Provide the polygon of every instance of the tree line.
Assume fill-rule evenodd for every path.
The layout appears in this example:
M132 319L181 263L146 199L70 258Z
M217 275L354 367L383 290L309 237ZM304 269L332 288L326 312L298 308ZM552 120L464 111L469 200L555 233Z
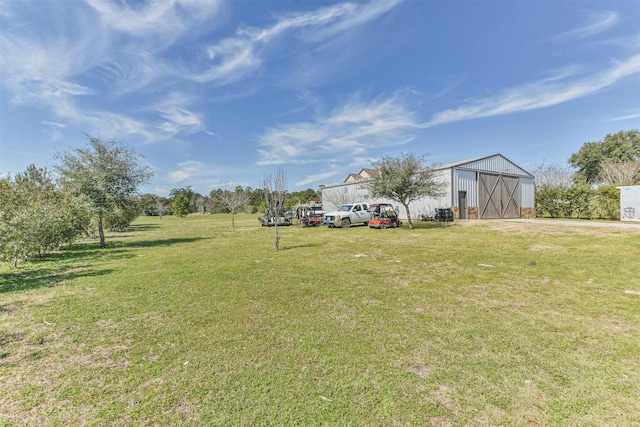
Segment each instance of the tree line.
M31 165L24 172L0 178L0 259L16 267L19 260L43 256L84 236L98 236L100 247L106 247L104 230L123 231L139 215L168 215L185 216L192 213L232 214L232 226L236 212L254 213L293 208L296 204L320 201L321 194L312 189L289 193L286 187L286 174L281 169L276 176L266 176L263 188L242 187L213 189L208 195L200 195L189 186L171 190L169 197L138 193L139 188L152 178L151 170L138 164L139 156L119 142L107 141L87 135L87 145L56 156L53 171ZM541 165L532 171L536 181L536 209L538 217L594 218L619 219L619 192L616 186L640 184L640 133L637 129L606 135L602 141L584 143L578 152L571 155L567 165ZM384 157L371 163L379 172L369 184L372 196L389 198L399 202L409 211L409 202L424 196L442 191L441 183L433 181L433 169L423 166L424 156L404 154L398 157ZM279 241L276 227L276 250Z
M180 188L171 189L168 197L164 197L153 194L142 194L139 198L143 215L152 216L160 216L167 215L184 216L194 213L225 214L240 213L263 213L265 209L265 193L263 188L257 188L238 186L231 188L217 188L204 195L194 191L191 186ZM287 192L285 206L286 210L294 208L297 204L320 201L320 194L315 190L310 188L302 191Z
M620 191L615 187L640 184L640 131L636 129L606 135L602 141L587 142L583 144L579 151L570 156L566 165L561 164L541 165L530 172L535 176L536 188L536 211L538 217L592 219L619 219L620 211Z
M239 186L233 189L214 189L206 197L196 192L190 187L173 189L167 198L151 194L139 195L139 188L150 180L153 174L150 168L139 165L140 156L121 143L112 140L107 141L86 134L86 145L55 155L53 171L30 164L25 171L12 176L0 176L0 260L10 263L13 268L17 267L19 261L42 257L83 237L98 237L100 247L106 247L105 230L120 231L125 229L140 215L169 215L184 216L194 212L212 213L265 212L265 201L270 200L265 193L266 189L255 189ZM289 208L297 203L320 199L318 193L311 189L290 193L283 189L279 189L286 198L285 208Z

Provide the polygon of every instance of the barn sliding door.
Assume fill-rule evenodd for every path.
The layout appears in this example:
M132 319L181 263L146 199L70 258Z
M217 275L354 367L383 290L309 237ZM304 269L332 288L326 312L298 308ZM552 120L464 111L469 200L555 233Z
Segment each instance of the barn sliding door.
M520 195L519 178L509 176L479 173L479 205L480 211L478 216L482 219L520 218Z

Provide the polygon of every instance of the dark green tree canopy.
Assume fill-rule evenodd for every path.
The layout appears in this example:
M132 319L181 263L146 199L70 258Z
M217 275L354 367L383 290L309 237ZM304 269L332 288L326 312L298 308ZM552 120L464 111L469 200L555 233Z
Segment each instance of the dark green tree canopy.
M19 258L40 257L57 249L63 244L70 243L88 228L89 214L82 204L78 203L65 192L56 186L50 173L45 169L41 169L31 164L24 173L18 173L13 180L9 178L0 178L0 259L11 260L13 267L17 267Z
M176 196L173 200L171 207L172 212L174 216L183 217L190 213L190 203L189 199L186 195L181 193Z
M101 247L105 246L103 227L102 222L105 215L112 214L118 209L125 209L133 196L137 193L140 186L148 181L152 176L151 170L147 167L142 167L138 165L139 156L121 143L114 141L104 141L100 138L86 135L87 145L56 156L58 163L54 168L59 172L61 185L74 195L84 198L93 212L97 215Z
M614 134L607 134L602 141L594 142L585 142L577 153L572 154L568 161L574 167L578 169L576 176L580 180L587 183L592 184L598 183L603 165L608 162L628 162L640 164L640 131L636 129L627 131L620 131Z
M194 191L191 186L186 186L188 187L182 188L172 189L169 194L169 199L172 203L178 196L183 195L187 199L189 212L187 213L193 213L198 212L200 206L198 205L205 199L202 195Z

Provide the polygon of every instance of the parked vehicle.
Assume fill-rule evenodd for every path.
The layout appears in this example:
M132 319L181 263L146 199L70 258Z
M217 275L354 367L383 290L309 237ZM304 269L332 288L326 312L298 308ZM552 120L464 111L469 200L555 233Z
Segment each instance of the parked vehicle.
M370 228L384 229L391 227L400 227L402 224L397 214L397 210L391 204L383 203L379 203L370 205L369 210L371 217L368 224Z
M451 208L437 208L432 215L422 215L421 218L422 221L450 222L454 220L453 211Z
M352 204L347 204L343 205L336 211L325 214L323 223L329 227L336 227L347 228L354 224L362 224L367 225L371 217L367 203L354 203Z
M298 205L296 212L297 217L304 226L318 226L323 224L324 218L324 212L321 205L315 203Z
M264 227L275 226L276 224L279 226L288 226L292 224L292 216L293 216L291 212L286 212L283 210L277 214L275 212L271 212L267 210L264 215L258 218L261 226Z

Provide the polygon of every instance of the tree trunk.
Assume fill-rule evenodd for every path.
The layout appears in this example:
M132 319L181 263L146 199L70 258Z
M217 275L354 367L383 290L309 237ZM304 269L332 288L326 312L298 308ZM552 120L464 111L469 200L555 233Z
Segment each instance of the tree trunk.
M409 208L408 204L403 203L404 208L405 207L407 214L407 220L409 225L409 229L413 229L413 224Z
M105 237L103 227L103 221L102 214L98 214L98 228L100 240L100 247L103 248L106 246L105 241Z
M235 224L234 220L235 216L235 212L233 208L231 212L232 216L232 228L235 228Z
M275 250L278 251L279 249L279 238L278 227L277 222L278 224L278 219L276 216L276 221L274 225L275 231Z

